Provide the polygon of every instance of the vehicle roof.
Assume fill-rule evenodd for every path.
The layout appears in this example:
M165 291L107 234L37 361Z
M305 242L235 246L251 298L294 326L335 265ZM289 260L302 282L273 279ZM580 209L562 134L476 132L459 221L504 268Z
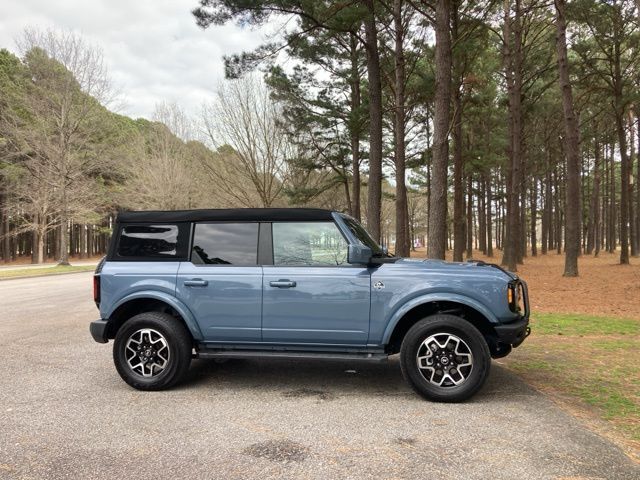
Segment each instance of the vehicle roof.
M161 211L123 211L118 213L117 222L122 223L155 223L209 221L328 221L333 220L331 210L311 208L236 208L234 209L208 209Z

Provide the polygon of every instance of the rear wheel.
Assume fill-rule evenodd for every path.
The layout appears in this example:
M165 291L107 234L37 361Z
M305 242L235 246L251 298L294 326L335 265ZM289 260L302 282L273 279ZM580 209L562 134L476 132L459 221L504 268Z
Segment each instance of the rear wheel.
M186 327L169 314L158 312L145 312L131 318L118 330L114 343L113 354L115 366L122 379L134 388L141 390L160 390L170 388L181 380L187 372L191 361L192 351L192 339Z
M407 332L400 349L402 374L414 390L426 399L443 402L457 402L465 400L472 396L483 386L489 373L491 360L490 352L484 337L473 325L461 318L446 314L436 314L418 322Z

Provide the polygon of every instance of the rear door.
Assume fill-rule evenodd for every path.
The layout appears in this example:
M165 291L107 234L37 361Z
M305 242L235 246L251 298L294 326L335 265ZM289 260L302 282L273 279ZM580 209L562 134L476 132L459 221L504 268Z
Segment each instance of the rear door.
M181 262L178 272L176 294L191 309L197 320L206 342L229 343L245 343L260 342L261 336L262 268L257 263L259 223L253 222L203 222L194 225L192 245L189 261Z
M367 268L347 264L347 242L334 222L273 222L272 226L273 234L273 265L264 265L263 288L263 342L315 345L348 345L361 346L366 345L369 328L370 290L370 274Z

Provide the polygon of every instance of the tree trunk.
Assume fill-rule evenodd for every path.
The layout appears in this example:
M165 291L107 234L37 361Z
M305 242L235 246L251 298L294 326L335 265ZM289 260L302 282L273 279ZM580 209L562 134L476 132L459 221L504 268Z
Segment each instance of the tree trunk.
M86 225L82 224L80 225L79 226L79 233L78 231L79 239L78 237L79 243L79 255L80 259L84 259L87 258L86 241L86 237L85 233Z
M628 227L629 217L629 173L630 173L626 134L624 125L625 107L623 96L621 61L621 51L620 42L619 40L614 43L613 53L614 57L613 74L614 100L616 129L618 139L621 162L620 173L621 182L620 187L620 245L621 249L620 256L620 264L629 264L629 231ZM618 25L614 30L614 38L618 39L617 31Z
M485 256L487 253L487 235L486 222L487 218L486 199L486 180L484 174L482 174L479 179L478 184L479 188L477 197L478 213L478 248Z
M430 192L430 209L427 253L429 258L445 259L445 250L447 235L447 178L448 156L448 134L450 119L451 78L451 49L450 26L451 0L436 0L435 25L436 42L435 49L435 104L432 177Z
M555 247L557 254L560 254L562 250L562 229L560 205L560 197L559 178L558 171L556 166L553 173L554 183L554 189L555 193L554 200L554 237Z
M36 264L38 263L37 259L37 255L38 233L35 229L31 233L31 247L30 251L31 257L31 262L32 264Z
M538 185L538 179L533 177L533 182L531 194L531 203L530 207L531 213L530 239L531 245L531 255L536 258L537 254L537 218L538 214L537 209Z
M521 137L522 131L522 40L521 17L521 0L516 0L513 24L511 19L510 2L505 2L504 36L505 42L505 70L506 74L509 105L508 125L509 139L509 148L507 180L507 210L505 243L502 264L512 271L517 271L517 264L520 250L519 243L521 236L521 223L519 207L521 187L522 145Z
M616 127L620 149L621 165L621 170L620 175L621 179L620 194L620 245L621 249L620 256L620 264L629 264L629 235L628 224L629 202L628 194L629 192L629 167L628 154L626 150L626 137L624 127L624 120L622 114L616 114Z
M612 142L610 149L609 156L609 215L608 252L613 253L616 249L617 245L616 224L617 219L616 202L615 164L614 159L614 154L615 146Z
M465 215L463 175L464 167L463 162L462 95L462 80L458 65L457 56L452 53L452 70L453 83L452 87L453 113L452 143L453 149L453 261L462 261L465 247ZM451 27L452 43L456 41L458 37L458 1L452 1ZM471 234L467 231L467 235Z
M467 209L465 234L466 242L466 258L468 259L472 258L473 254L473 207L472 176L470 172L467 176L467 200L466 205Z
M574 109L572 90L570 82L566 41L566 35L565 0L555 0L556 14L556 40L559 83L562 96L565 130L566 180L565 231L565 243L566 249L564 275L570 277L578 276L578 258L580 246L580 168L579 135L578 125Z
M629 173L628 199L629 203L629 239L631 256L635 257L638 256L638 246L636 218L634 195L634 185L631 179L633 179L633 163L635 156L634 127L633 116L629 118L630 139Z
M381 228L380 221L381 215L382 171L382 93L380 63L378 45L378 36L376 23L374 1L367 0L366 5L369 10L364 22L365 30L369 92L370 139L368 193L367 214L367 227L374 240L381 241Z
M0 230L2 232L2 236L0 238L2 253L3 262L8 263L12 260L11 255L11 241L10 236L11 230L10 225L10 221L8 213L3 201L2 227ZM3 197L3 200L6 201L6 197Z
M595 248L596 254L599 250L599 243L598 238L600 226L600 202L599 198L600 190L600 176L601 172L600 161L600 146L597 138L595 142L594 161L593 183L589 211L589 219L587 237L587 243L586 254L592 254Z
M636 175L635 179L636 189L636 205L635 209L636 217L636 241L637 245L636 249L640 255L640 113L638 113L636 119L637 117L637 126L636 130L637 136L636 163ZM635 141L632 137L631 142ZM640 0L638 0L639 6L640 6ZM640 7L639 9L639 16L640 14Z
M453 149L453 161L454 165L453 180L454 197L453 216L453 261L462 261L463 253L465 246L465 214L464 195L463 172L464 168L462 150L463 146L462 137L461 101L460 86L461 82L456 77L456 83L453 87L453 127L452 131Z
M521 192L520 199L520 218L519 227L520 233L519 246L517 256L517 264L523 264L523 260L527 255L527 239L528 235L527 224L527 202L526 187L524 187ZM526 178L523 174L523 179Z
M636 231L637 249L640 254L640 113L638 113L637 118L637 127L636 131L637 135L637 145L636 156L637 154L636 163L636 193ZM638 2L638 10L640 16L640 0Z
M487 257L493 257L493 234L492 227L493 229L492 212L492 200L491 179L489 175L489 179L485 177L485 181L487 198L486 204L487 218L486 222L487 228Z
M410 244L408 222L408 215L407 194L405 176L405 125L406 121L405 110L405 63L403 41L404 43L404 30L402 18L402 12L403 0L394 0L393 11L395 34L395 123L395 130L394 155L396 171L396 200L395 204L396 214L396 231L395 256L406 257L410 255L409 248Z
M544 256L548 251L550 242L549 239L551 231L550 222L551 224L551 211L552 207L551 196L551 159L550 161L551 156L547 147L546 159L546 163L544 185L544 200L541 227L541 252Z
M59 234L58 265L69 265L68 240L68 222L66 216L62 218L61 223L59 227Z
M350 36L351 76L350 82L351 94L351 120L350 133L352 160L352 204L351 215L359 221L361 220L360 189L361 185L360 172L360 117L361 96L360 89L360 75L358 65L357 39L353 32Z

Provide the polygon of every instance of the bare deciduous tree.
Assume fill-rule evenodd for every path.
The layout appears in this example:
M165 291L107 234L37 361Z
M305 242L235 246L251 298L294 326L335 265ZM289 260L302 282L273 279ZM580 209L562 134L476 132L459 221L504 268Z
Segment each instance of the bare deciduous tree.
M287 161L292 154L292 147L278 122L279 114L278 106L270 98L266 87L256 76L248 76L240 79L226 82L220 85L215 100L203 106L203 122L208 140L218 151L217 161L205 163L206 171L214 181L214 186L239 204L248 207L270 207L277 201L283 191L287 176Z

